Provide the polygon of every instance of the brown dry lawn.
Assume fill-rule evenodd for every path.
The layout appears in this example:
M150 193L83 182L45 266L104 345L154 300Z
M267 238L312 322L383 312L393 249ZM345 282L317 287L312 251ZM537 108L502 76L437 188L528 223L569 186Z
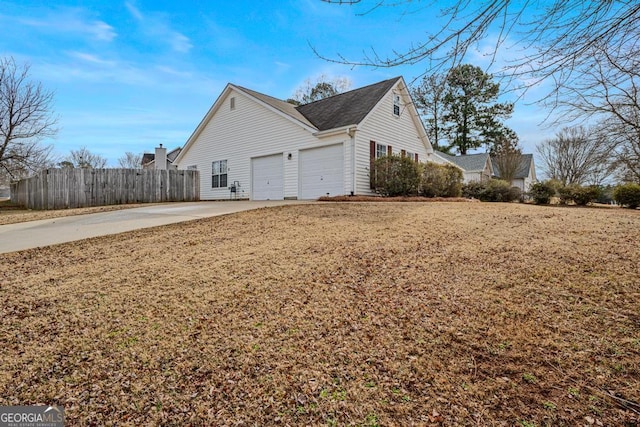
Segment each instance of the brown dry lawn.
M640 212L616 209L542 207L517 204L452 203L335 203L271 208L3 255L0 261L0 405L63 404L69 425L523 425L637 425L640 421Z

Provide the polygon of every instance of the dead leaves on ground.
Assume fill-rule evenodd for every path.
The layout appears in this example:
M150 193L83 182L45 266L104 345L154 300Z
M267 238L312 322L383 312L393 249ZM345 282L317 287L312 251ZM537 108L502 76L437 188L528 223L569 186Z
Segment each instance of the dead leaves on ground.
M416 203L407 204L367 203L279 207L9 254L1 260L0 405L56 403L64 406L70 425L121 424L436 425L440 424L555 425L638 423L634 402L640 401L640 322L639 269L640 216L633 212L591 209L559 209L510 204Z

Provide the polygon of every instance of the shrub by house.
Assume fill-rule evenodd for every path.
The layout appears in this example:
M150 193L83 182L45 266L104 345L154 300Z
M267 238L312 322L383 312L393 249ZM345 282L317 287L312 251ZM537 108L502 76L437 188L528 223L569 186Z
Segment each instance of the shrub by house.
M423 167L421 185L421 194L427 197L460 197L462 188L463 174L461 170L457 167L452 165L441 165L431 162L427 162Z
M421 176L421 165L411 158L397 155L391 155L378 158L374 163L371 178L373 188L382 195L391 197L398 196L414 196L418 194L420 188Z

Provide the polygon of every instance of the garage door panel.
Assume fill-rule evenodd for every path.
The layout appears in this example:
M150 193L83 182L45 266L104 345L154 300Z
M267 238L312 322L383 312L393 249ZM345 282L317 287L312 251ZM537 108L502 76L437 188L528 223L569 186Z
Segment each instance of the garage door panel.
M283 157L282 153L276 155L256 158L252 158L252 200L280 200L284 199Z
M344 182L343 165L344 163L343 144L328 146L300 151L300 198L305 199L315 199L322 196L328 195L340 195L344 194Z

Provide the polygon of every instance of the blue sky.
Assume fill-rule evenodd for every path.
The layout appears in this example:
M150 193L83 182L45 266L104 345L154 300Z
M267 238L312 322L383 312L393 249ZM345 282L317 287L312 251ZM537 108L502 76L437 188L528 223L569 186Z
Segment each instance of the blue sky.
M128 151L136 153L151 152L160 143L170 149L183 145L228 81L286 100L308 78L313 79L322 74L332 77L348 77L355 88L400 75L410 82L427 71L425 63L387 69L349 66L327 62L317 57L309 46L332 58L340 54L358 61L373 47L384 56L404 49L424 37L426 26L438 25L434 18L426 19L424 12L404 14L402 8L381 8L360 16L367 6L352 7L326 4L319 0L235 1L102 1L0 0L0 56L13 56L18 62L31 64L31 77L55 92L55 109L60 129L56 138L51 141L58 155L63 156L82 146L107 158L110 166L116 166L118 158ZM535 107L519 103L507 124L517 132L525 152L533 152L536 144L552 135L552 131L538 125L546 115ZM467 62L482 66L488 61L480 45L474 59ZM534 101L537 92L532 90L524 101Z

